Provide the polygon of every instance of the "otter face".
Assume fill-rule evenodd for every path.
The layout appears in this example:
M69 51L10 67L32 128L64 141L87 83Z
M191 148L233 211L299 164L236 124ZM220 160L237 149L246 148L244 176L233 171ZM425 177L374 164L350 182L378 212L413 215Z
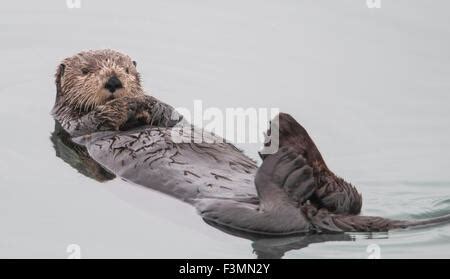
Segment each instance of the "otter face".
M78 110L89 111L100 105L104 104L110 100L127 96L135 96L144 94L141 88L139 74L136 69L136 62L126 55L112 50L94 50L79 53L71 57L64 59L58 68L56 75L57 99L56 101L60 103L61 101Z

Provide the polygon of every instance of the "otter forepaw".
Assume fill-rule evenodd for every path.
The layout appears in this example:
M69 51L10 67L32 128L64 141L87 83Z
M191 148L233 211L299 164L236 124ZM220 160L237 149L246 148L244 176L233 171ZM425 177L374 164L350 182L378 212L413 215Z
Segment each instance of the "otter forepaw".
M97 107L97 111L96 115L99 119L100 125L99 129L104 130L119 130L120 127L126 123L129 119L134 118L138 109L138 104L128 98L119 98L110 101L104 105Z
M133 98L137 105L137 108L133 120L135 120L142 124L158 126L165 127L170 127L174 126L181 121L183 117L179 114L176 111L173 107L162 102L151 96L145 95L144 95Z

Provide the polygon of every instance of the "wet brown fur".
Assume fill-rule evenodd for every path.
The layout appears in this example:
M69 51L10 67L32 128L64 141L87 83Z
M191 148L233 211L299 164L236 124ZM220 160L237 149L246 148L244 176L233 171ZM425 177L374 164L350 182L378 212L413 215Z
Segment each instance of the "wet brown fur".
M145 98L144 92L141 86L140 76L136 68L136 63L129 56L113 50L107 49L102 50L96 50L84 51L63 60L58 67L56 72L55 79L57 94L55 104L52 112L56 119L64 126L67 122L80 117L94 110L98 110L100 115L104 117L104 121L109 123L110 128L117 129L128 119L127 98ZM118 89L113 95L105 88L105 84L111 76L115 76L121 81L123 88ZM138 118L149 118L149 115L141 111L141 115L135 116Z

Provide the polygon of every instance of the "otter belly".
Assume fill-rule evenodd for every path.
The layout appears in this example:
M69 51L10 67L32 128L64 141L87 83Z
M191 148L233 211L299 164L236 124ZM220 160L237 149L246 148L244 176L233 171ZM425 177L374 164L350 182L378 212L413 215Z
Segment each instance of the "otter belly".
M257 168L255 163L234 146L224 142L221 138L198 129L189 129L190 135L181 137L173 128L165 128L145 126L135 130L114 132L101 132L73 139L79 143L85 145L91 157L113 173L131 182L151 188L190 203L194 203L195 199L208 198L229 199L251 203L257 203L258 199L254 184L254 178Z

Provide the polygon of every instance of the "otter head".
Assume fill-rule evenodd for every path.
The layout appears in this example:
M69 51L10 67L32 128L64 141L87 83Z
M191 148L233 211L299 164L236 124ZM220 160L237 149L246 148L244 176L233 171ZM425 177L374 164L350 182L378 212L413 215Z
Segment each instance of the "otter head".
M144 93L141 87L139 74L136 69L136 62L132 60L129 56L113 50L92 50L79 53L71 57L65 58L58 67L56 75L56 82L57 92L56 103L61 104L68 105L73 108L82 111L88 111L113 99L128 96L136 96Z

